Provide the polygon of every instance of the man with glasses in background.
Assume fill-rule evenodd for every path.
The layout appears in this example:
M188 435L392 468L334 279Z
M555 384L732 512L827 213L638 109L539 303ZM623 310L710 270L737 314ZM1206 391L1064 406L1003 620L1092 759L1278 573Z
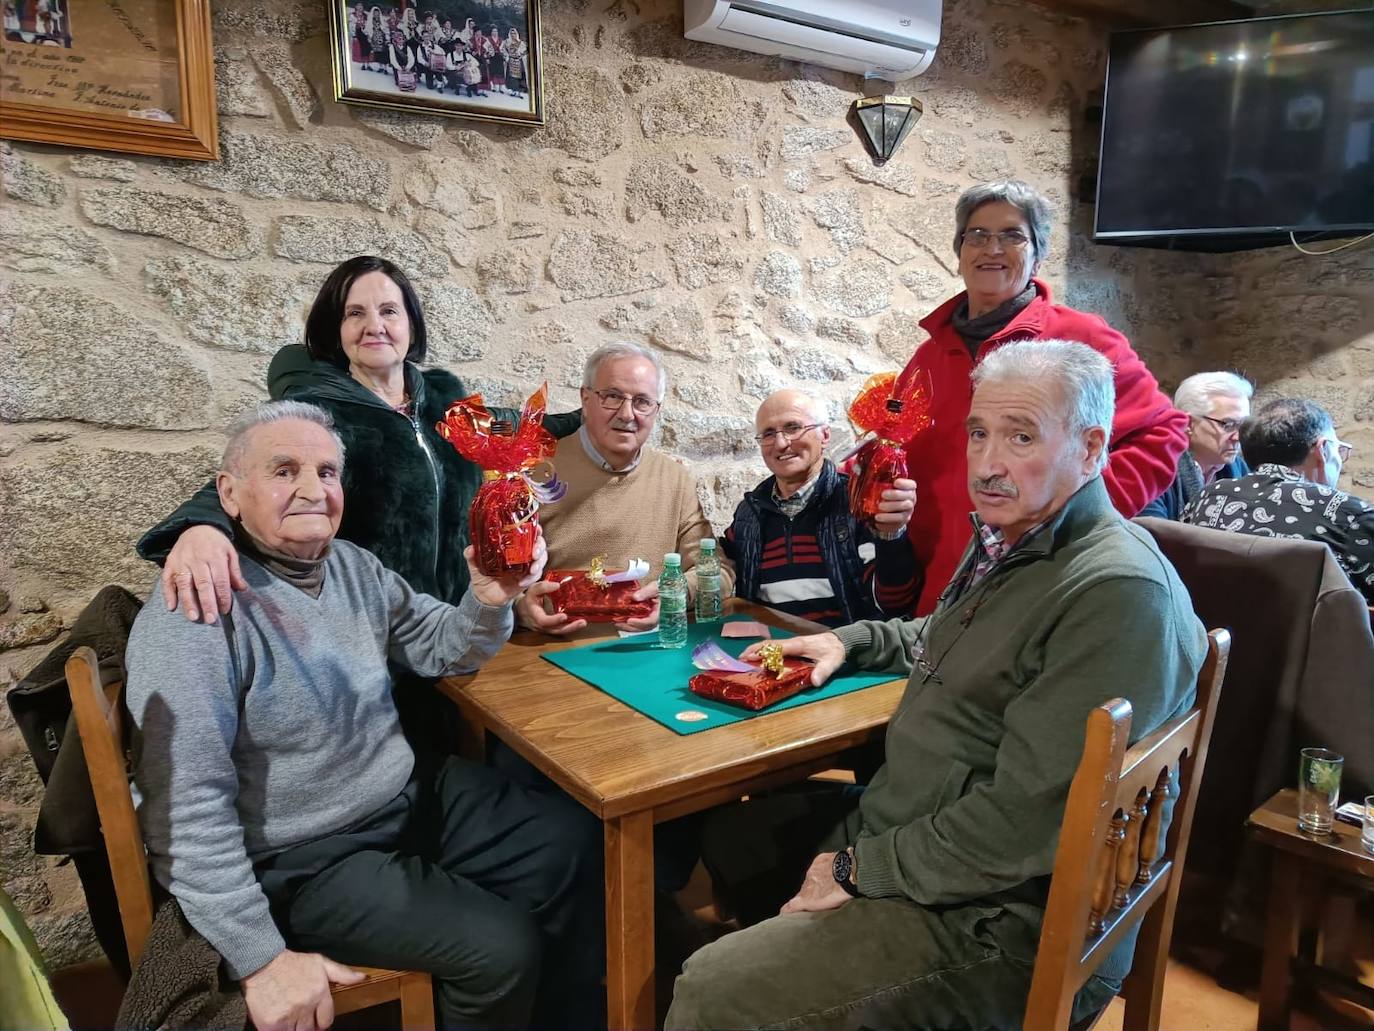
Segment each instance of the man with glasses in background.
M550 569L586 569L593 558L604 556L607 569L624 568L626 561L641 557L652 567L635 599L656 601L652 614L620 624L621 629L643 631L657 626L657 579L665 552L679 552L688 584L689 598L696 596L695 566L702 538L715 536L697 497L694 477L682 463L645 446L653 429L666 389L666 372L654 351L631 343L614 343L597 349L585 363L581 392L583 422L579 432L560 441L554 460L558 475L568 486L565 498L539 510L548 548ZM517 607L517 618L526 626L559 636L577 631L587 623L546 611L543 598L557 586L539 583L526 591ZM735 579L729 561L722 561L721 597L731 596Z
M1197 373L1182 380L1174 394L1174 406L1189 416L1188 448L1179 458L1178 471L1171 486L1141 511L1141 515L1178 520L1186 507L1213 481L1245 476L1250 470L1240 448L1240 426L1249 415L1253 386L1248 380L1232 372L1219 371Z
M1327 545L1356 588L1374 605L1374 506L1336 488L1340 475L1354 448L1337 437L1330 414L1309 399L1279 398L1266 403L1240 428L1240 446L1255 470L1247 476L1213 482L1183 511L1182 522L1219 529L1264 536L1315 540Z
M772 393L757 410L755 421L761 457L772 474L743 498L725 535L724 553L736 566L736 595L833 628L863 619L910 616L920 588L914 554L904 534L916 502L915 483L898 479L897 488L884 493L876 534L857 524L848 509L848 479L824 454L831 432L824 404L800 391L788 389Z

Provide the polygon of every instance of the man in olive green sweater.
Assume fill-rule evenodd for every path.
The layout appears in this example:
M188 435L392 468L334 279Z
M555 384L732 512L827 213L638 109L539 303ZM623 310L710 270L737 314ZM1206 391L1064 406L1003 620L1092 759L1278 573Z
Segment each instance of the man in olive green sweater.
M777 795L725 811L707 833L706 862L743 918L785 900L781 913L696 952L678 980L666 1028L1020 1028L1068 788L1082 752L1086 719L1092 707L1120 695L1133 705L1135 740L1190 707L1207 642L1182 583L1149 537L1114 511L1100 477L1114 407L1111 366L1082 343L1036 341L1009 345L988 356L974 374L975 391L967 424L969 487L978 531L933 615L913 621L868 621L784 643L784 652L815 659L818 684L843 664L910 673L909 685L887 731L885 764L861 795ZM1076 1019L1109 1001L1129 967L1133 940L1117 950L1079 995ZM768 897L778 878L789 878L786 890Z

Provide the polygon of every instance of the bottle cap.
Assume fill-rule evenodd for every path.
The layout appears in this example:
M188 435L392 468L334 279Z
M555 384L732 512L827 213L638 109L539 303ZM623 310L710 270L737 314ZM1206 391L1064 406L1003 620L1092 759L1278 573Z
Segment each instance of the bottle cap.
M671 552L664 554L664 566L681 566L681 557L679 553Z
M715 551L717 541L713 538L703 538L700 542L701 551Z

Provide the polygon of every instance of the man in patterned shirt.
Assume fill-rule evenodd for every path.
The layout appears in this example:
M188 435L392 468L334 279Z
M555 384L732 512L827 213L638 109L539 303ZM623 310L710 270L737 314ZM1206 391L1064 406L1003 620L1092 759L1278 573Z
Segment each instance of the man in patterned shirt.
M1182 522L1256 535L1314 540L1329 546L1343 570L1370 604L1374 604L1374 508L1368 502L1337 489L1337 481L1353 447L1337 438L1330 415L1313 401L1282 397L1266 404L1241 427L1241 448L1255 472L1236 479L1217 481L1207 487L1184 511Z

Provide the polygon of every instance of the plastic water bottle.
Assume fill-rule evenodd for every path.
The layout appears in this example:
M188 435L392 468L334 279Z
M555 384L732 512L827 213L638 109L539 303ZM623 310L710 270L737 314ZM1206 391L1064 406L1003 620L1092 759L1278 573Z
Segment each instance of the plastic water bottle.
M681 569L681 559L679 553L667 553L664 557L664 567L658 581L660 606L659 621L660 648L685 648L688 634L687 597L687 583Z
M695 614L697 623L719 622L722 618L722 602L720 577L721 569L714 538L703 538L700 543L700 551L695 568L697 575L697 590L695 598Z

